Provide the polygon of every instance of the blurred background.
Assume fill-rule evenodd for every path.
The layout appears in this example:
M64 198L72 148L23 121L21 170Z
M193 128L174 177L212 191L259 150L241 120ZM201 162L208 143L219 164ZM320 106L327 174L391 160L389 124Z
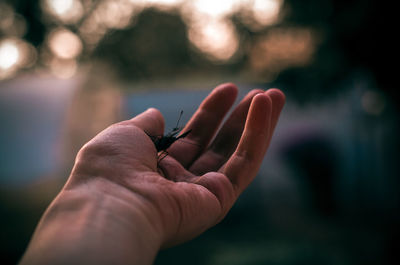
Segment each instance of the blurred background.
M167 129L174 127L180 111L184 111L183 121L187 121L205 96L218 84L229 81L238 84L241 96L251 89L278 87L287 94L287 102L271 146L258 176L222 223L191 242L160 252L155 264L399 264L400 232L399 226L400 186L398 165L399 145L399 120L397 58L399 46L395 40L398 10L386 1L370 0L153 0L0 0L0 225L0 264L15 264L23 253L42 213L66 181L76 153L84 143L110 124L129 118L150 107L156 107L164 113Z

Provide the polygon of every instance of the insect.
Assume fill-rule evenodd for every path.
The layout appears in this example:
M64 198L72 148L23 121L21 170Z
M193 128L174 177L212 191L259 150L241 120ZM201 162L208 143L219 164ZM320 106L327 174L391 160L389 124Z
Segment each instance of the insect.
M178 127L181 118L183 113L183 111L181 111L176 125L172 130L172 131L162 136L149 136L153 142L156 148L157 152L162 152L159 158L159 162L168 155L167 151L166 151L174 142L178 140L186 137L191 131L192 130L189 130L177 136L181 131L183 127Z

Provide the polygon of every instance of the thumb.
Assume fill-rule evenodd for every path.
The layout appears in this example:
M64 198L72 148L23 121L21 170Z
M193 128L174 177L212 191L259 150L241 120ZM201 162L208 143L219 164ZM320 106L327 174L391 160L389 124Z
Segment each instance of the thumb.
M154 108L149 108L149 109L142 113L127 121L128 124L132 124L141 129L146 133L151 136L159 136L163 135L164 129L164 119L160 111Z

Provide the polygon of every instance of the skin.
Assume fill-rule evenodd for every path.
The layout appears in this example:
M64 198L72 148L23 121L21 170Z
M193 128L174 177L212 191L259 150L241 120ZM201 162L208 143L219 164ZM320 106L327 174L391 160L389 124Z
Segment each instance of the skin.
M132 119L115 124L107 128L82 147L78 154L70 176L65 186L49 207L40 221L29 246L20 264L151 264L160 249L184 242L200 234L223 219L238 197L255 177L271 140L272 135L285 101L285 96L280 90L274 89L263 91L258 89L250 91L241 101L221 127L222 121L235 101L238 91L235 85L228 83L216 87L203 102L182 131L193 130L184 141L176 141L168 150L169 155L158 164L155 146L146 133L150 135L162 135L164 131L164 119L157 109L150 109Z

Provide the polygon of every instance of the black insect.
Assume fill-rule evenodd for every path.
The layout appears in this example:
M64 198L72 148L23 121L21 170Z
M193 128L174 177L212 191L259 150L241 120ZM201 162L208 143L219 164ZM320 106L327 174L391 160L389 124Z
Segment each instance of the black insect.
M181 131L183 127L178 127L181 118L183 113L183 111L181 111L176 125L172 130L172 131L162 136L149 136L153 142L156 148L157 152L162 152L162 153L159 158L159 162L168 155L167 151L166 151L174 142L178 140L186 137L191 131L192 130L189 130L177 136Z

